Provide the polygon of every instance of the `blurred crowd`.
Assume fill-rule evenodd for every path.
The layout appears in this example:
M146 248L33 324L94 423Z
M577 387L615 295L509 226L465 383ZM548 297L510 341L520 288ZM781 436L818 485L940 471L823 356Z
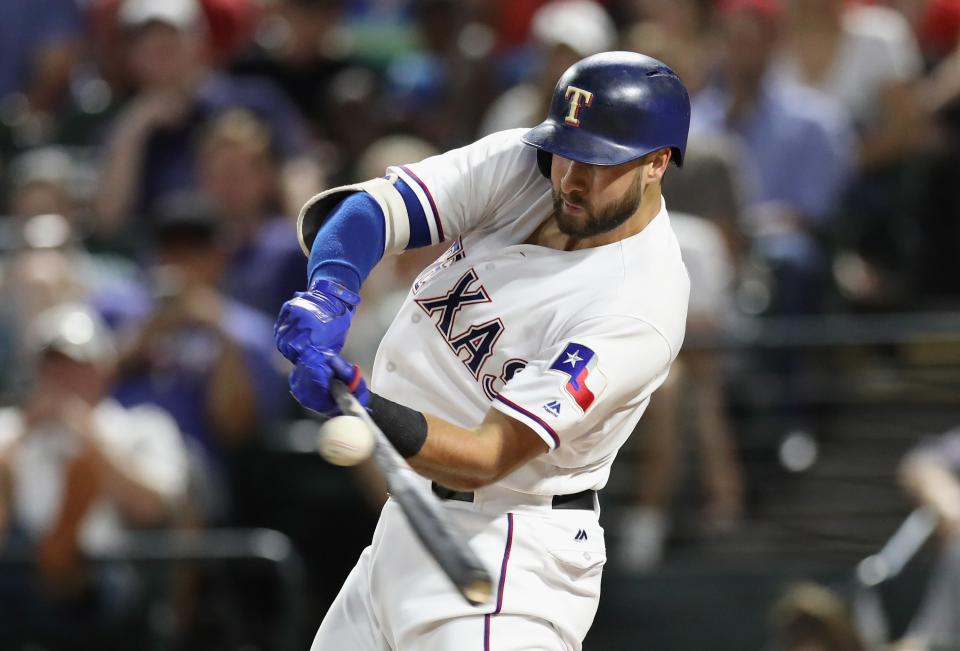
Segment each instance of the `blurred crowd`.
M676 70L692 94L692 127L684 167L667 172L664 192L692 279L688 342L714 341L731 322L767 316L918 311L960 307L960 0L2 0L0 21L0 399L0 546L22 544L36 555L41 580L0 581L0 619L26 626L57 622L51 635L72 635L72 623L113 616L124 587L84 565L84 556L126 528L199 528L245 522L230 459L304 415L286 392L286 368L273 348L272 323L278 307L307 280L294 228L300 205L320 190L381 175L388 165L416 161L492 132L541 122L559 73L581 58L604 50L627 49L658 57ZM685 427L700 462L704 529L722 536L744 518L744 482L725 401L723 366L709 347L691 346L658 394L636 437L640 462L624 517L619 563L638 570L658 563L670 526L669 513ZM440 250L427 249L384 261L369 281L345 354L366 368L412 279ZM790 377L798 360L788 353L767 360L773 370Z

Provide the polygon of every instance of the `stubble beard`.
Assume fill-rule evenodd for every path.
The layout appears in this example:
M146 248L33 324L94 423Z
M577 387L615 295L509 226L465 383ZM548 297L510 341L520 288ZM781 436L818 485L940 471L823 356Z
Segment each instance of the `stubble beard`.
M585 202L582 196L575 192L562 198L559 189L554 189L552 196L554 211L559 229L563 234L580 239L591 237L611 231L624 223L637 211L641 204L643 191L641 179L638 177L624 195L616 201L597 210ZM564 199L571 204L584 208L585 214L583 218L569 215L564 211Z

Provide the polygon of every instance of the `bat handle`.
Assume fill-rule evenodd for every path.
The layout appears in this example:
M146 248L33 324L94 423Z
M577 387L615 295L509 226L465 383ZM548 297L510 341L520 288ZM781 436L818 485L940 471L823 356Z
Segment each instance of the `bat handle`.
M341 411L346 415L356 416L362 418L361 413L366 415L366 411L354 395L350 392L345 383L333 377L330 388L331 394Z

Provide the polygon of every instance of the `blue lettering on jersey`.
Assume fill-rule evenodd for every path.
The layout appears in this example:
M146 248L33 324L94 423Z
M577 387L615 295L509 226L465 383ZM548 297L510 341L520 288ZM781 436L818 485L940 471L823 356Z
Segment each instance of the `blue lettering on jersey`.
M448 340L449 345L477 379L484 363L493 353L493 347L503 331L504 327L502 321L498 318L485 323L470 326L466 331ZM467 353L465 357L460 354L465 351Z
M455 319L462 308L472 304L491 302L491 298L479 280L475 270L471 267L455 282L453 288L440 296L415 300L418 306L431 317L436 316L435 326L451 349L471 373L480 382L485 394L491 401L497 395L498 389L527 364L523 359L512 359L505 362L500 377L487 373L481 378L482 367L494 353L494 346L506 328L499 317L479 324L472 324L460 333L454 334Z
M488 399L493 401L504 385L508 382L527 365L527 361L522 359L514 358L508 360L504 363L499 376L489 373L484 375L481 381L484 392Z
M491 299L482 285L474 289L470 289L471 285L479 281L475 269L471 268L457 280L452 289L441 296L434 298L417 299L416 302L431 318L435 313L439 313L439 319L436 324L437 328L448 342L451 338L454 320L457 313L466 305L489 302Z

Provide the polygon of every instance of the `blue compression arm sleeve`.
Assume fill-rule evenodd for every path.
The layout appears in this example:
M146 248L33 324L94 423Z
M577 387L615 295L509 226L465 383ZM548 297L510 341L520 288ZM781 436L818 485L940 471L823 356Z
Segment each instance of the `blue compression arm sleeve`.
M358 192L350 195L338 204L331 212L320 228L313 242L308 262L308 279L311 286L318 280L327 279L335 281L359 295L361 285L383 255L385 240L385 216L375 199L365 192Z

